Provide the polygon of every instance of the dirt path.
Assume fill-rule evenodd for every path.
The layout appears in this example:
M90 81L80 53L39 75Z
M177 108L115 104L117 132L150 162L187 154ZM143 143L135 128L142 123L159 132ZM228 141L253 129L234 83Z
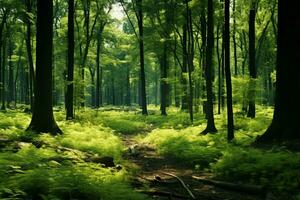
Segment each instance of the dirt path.
M193 199L191 195L194 195L194 199L209 200L263 200L264 198L258 195L252 195L244 193L232 191L233 190L226 190L210 185L202 183L192 178L192 176L201 177L207 179L211 178L211 174L204 172L196 172L192 169L185 166L184 163L179 163L173 160L158 155L153 147L140 144L130 136L124 136L123 140L128 150L124 157L128 162L129 167L137 169L133 175L132 181L132 185L135 189L147 194L153 199L165 200L166 199L171 199L175 200L180 199ZM185 189L180 180L182 180L188 189ZM175 174L178 178L174 177ZM191 194L187 191L190 190Z

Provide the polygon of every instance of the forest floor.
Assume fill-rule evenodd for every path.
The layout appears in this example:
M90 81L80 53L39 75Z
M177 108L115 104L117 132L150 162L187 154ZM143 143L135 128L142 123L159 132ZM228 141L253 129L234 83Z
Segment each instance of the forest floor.
M55 117L64 134L56 136L46 134L38 134L24 131L30 122L31 115L20 109L0 112L0 200L38 199L47 200L66 200L73 199L96 200L100 199L109 200L186 199L221 200L258 200L262 199L295 200L300 200L300 152L291 152L283 146L266 149L257 149L250 146L258 135L262 134L268 126L272 117L272 108L258 107L256 119L248 119L241 113L235 112L235 127L236 139L229 145L226 140L226 114L215 115L216 123L219 133L204 136L199 134L206 127L206 121L202 113L195 113L195 121L193 125L189 120L188 114L175 108L169 108L167 117L159 116L159 108L152 106L149 110L150 115L146 117L141 115L139 109L133 108L105 107L99 110L86 109L76 113L76 119L72 121L65 121L65 113L59 108L55 109ZM241 110L236 106L236 111Z
M138 168L132 178L132 185L139 191L146 193L154 199L164 200L171 199L177 200L178 199L190 199L213 200L261 200L265 199L265 194L251 194L240 191L234 191L240 189L238 188L224 189L223 187L219 187L196 180L194 177L198 177L209 181L213 176L212 174L205 171L195 171L194 168L186 166L184 162L164 157L158 154L153 146L142 144L131 136L124 136L123 140L128 150L124 157L125 159L129 161L129 165L134 165L133 167ZM148 190L145 190L145 185Z

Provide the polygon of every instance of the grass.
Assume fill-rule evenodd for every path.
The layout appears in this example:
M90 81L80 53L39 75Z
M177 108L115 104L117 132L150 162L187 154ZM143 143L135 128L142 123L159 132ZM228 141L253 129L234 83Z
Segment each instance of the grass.
M177 160L191 166L196 170L205 170L211 173L218 179L233 182L239 182L247 184L258 184L266 187L282 199L294 199L300 195L299 189L300 185L300 154L290 152L279 147L271 150L254 149L250 145L253 143L257 136L262 134L266 129L271 121L273 111L271 108L259 107L257 111L257 117L254 119L247 118L239 113L235 113L235 140L229 145L226 140L226 117L224 114L215 116L216 126L219 131L217 134L209 135L200 135L201 131L205 129L205 124L198 122L201 125L185 127L178 130L173 128L159 129L154 130L146 136L139 136L138 139L143 143L154 146L161 155ZM236 106L235 110L239 110Z
M196 170L204 170L214 175L216 179L234 182L257 184L265 186L280 198L285 199L295 199L300 196L299 190L300 184L300 153L292 153L282 147L275 147L270 150L255 149L250 146L257 136L263 133L270 123L272 116L272 109L258 106L256 119L247 118L239 112L240 108L238 105L235 109L235 127L236 139L229 145L226 140L226 114L215 115L216 125L219 132L213 135L200 135L201 131L205 129L206 122L202 114L196 112L194 125L189 121L188 114L175 108L170 108L167 117L159 115L159 110L154 107L150 107L151 114L147 117L143 116L135 109L118 109L114 108L97 111L89 109L77 113L76 120L69 122L64 121L64 112L56 112L55 117L64 134L54 137L47 134L39 135L24 131L30 120L30 116L17 110L0 113L0 138L5 138L14 141L10 146L0 148L0 199L126 199L147 199L144 195L135 192L129 183L130 175L134 169L128 169L122 157L125 147L121 139L121 135L131 135L142 143L154 146L160 155L179 161ZM111 156L119 164L123 166L123 170L108 169L94 163L85 163L82 158L85 152L101 156ZM66 152L55 150L56 145L73 149L74 151ZM30 143L41 142L51 144L38 149ZM11 153L16 146L21 150Z
M134 191L130 186L128 169L117 170L112 168L104 168L98 164L84 162L82 158L85 152L100 156L108 156L113 157L116 163L123 164L122 155L125 148L121 140L116 133L117 131L105 126L101 121L87 119L70 122L64 121L64 112L59 112L55 113L58 124L65 134L54 137L47 134L38 135L24 131L30 121L30 115L18 111L11 111L4 113L0 113L0 138L15 141L0 151L0 199L85 199L89 200L103 199L108 200L121 199L125 200L129 199L136 200L147 199L147 197ZM75 149L73 151L59 151L54 147L59 146ZM42 142L47 144L41 148L37 148L31 143ZM86 111L79 117L84 119L87 114L96 113L92 111ZM13 148L18 148L15 154L11 152Z

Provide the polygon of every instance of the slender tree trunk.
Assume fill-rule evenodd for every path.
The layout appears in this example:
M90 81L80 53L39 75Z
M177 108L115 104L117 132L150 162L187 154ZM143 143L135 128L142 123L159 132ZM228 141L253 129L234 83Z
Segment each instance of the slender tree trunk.
M35 96L33 114L31 122L27 130L29 130L40 133L51 133L53 134L62 133L56 123L54 119L52 103L52 70L53 28L53 0L37 0L37 20L36 49L36 71L35 92Z
M1 79L2 83L1 88L2 92L1 90L2 98L2 103L1 110L6 110L5 101L6 103L6 83L5 85L6 81L5 79L6 75L5 76L6 68L6 47L7 43L6 40L3 39L2 50L2 78L1 76L2 80Z
M231 79L230 60L230 0L225 0L225 27L224 36L225 56L225 64L226 84L227 104L227 137L228 141L230 141L234 139L234 121L233 117L232 98L232 86Z
M130 79L130 69L129 65L126 64L126 104L127 106L131 106L131 93L130 86L131 88Z
M141 93L141 97L140 95L141 100L142 114L144 115L148 115L147 106L146 84L145 70L144 59L144 36L143 17L143 4L142 0L137 0L138 12L138 17L139 37L140 55L140 75L141 89L140 87Z
M206 82L207 102L206 115L207 113L207 125L206 129L201 133L203 134L212 133L216 133L217 131L214 121L213 97L212 80L212 71L213 65L212 61L213 57L214 35L213 27L214 29L213 16L214 12L213 5L213 0L208 0L208 11L207 32L207 38L206 59L206 65L205 72Z
M219 45L220 47L219 43L220 35L220 26L218 23L217 32L217 45L216 49L218 62L218 114L221 114L221 99L222 87L221 72L222 58L220 58Z
M189 8L188 3L188 1L186 1L186 12L187 10L186 16L188 31L188 54L187 52L188 58L187 57L188 63L188 71L189 89L189 113L191 122L195 121L194 120L194 118L193 107L194 107L193 102L194 95L193 86L192 73L194 70L193 59L194 61L194 38L193 31L192 16L192 12Z
M182 43L183 53L182 60L183 64L182 71L181 83L182 85L182 95L181 110L188 110L188 86L187 77L186 75L188 71L188 68L187 63L188 65L187 57L188 59L187 52L187 24L185 19L183 27L183 39Z
M97 50L96 67L96 108L99 108L102 104L102 69L100 65L100 55L101 51L102 35L102 30L98 30L97 39Z
M8 85L7 102L7 107L10 108L11 108L11 103L13 102L14 98L14 75L13 64L11 58L12 60L13 50L13 44L11 38L11 34L13 34L9 31L8 33L10 34L9 38L8 47L8 55L9 59L8 64Z
M255 118L255 98L256 94L255 89L256 86L255 81L257 77L256 67L255 60L255 15L255 8L253 8L250 10L249 19L249 69L250 75L249 90L248 94L249 104L247 117L254 118Z
M160 86L161 96L160 94L161 100L161 105L160 109L161 111L161 115L166 116L167 114L166 110L167 104L167 97L168 91L167 79L167 67L168 63L167 50L167 44L168 43L164 42L163 47L163 54L161 57L161 64L160 62L161 69L160 71L161 75Z
M66 108L67 112L66 119L70 120L74 119L74 110L73 106L74 96L74 48L75 44L74 39L74 16L75 12L74 5L74 0L68 0L68 50L68 60L67 79L67 83L66 102Z
M35 79L34 74L34 67L32 54L31 37L31 21L30 16L27 16L26 21L26 40L27 56L29 72L29 84L28 82L29 90L30 108L31 112L33 110L34 102L34 87L33 89ZM30 0L26 0L26 10L28 13L32 13L32 1Z
M234 58L234 75L237 76L238 74L238 67L237 50L236 33L236 15L235 10L236 12L236 0L233 0L233 32L232 36L233 40Z

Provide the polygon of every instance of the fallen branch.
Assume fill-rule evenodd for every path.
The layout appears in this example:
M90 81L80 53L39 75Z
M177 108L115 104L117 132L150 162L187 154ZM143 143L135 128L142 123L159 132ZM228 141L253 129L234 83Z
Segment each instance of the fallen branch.
M265 192L265 188L262 186L248 185L238 184L221 181L212 180L206 179L199 177L195 176L192 176L192 178L207 184L212 185L226 189L228 189L243 192L253 194L262 194Z
M192 199L196 199L194 195L184 182L184 181L177 176L173 174L165 172L162 172L163 174L176 178L186 190Z

